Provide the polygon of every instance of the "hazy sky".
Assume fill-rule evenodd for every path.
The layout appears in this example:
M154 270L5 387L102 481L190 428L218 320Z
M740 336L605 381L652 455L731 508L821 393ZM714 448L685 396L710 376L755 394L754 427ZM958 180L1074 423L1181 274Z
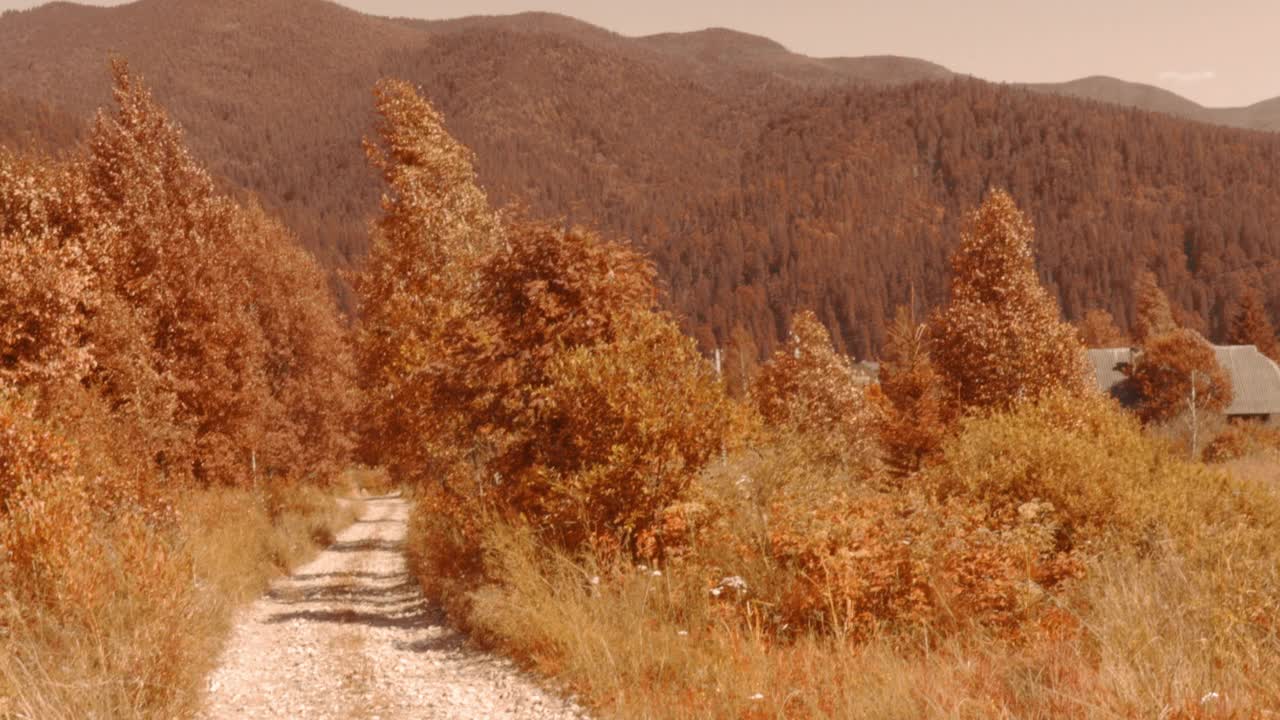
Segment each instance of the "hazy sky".
M1280 95L1280 0L927 0L789 0L785 3L754 0L658 0L615 2L589 0L341 0L344 4L372 14L441 18L475 14L504 14L530 10L545 10L567 14L630 36L720 26L768 36L799 52L815 56L893 54L926 58L959 72L999 81L1062 81L1098 73L1161 86L1209 106L1243 105ZM41 3L30 0L0 0L0 9L32 7ZM92 4L119 4L119 0L97 0Z

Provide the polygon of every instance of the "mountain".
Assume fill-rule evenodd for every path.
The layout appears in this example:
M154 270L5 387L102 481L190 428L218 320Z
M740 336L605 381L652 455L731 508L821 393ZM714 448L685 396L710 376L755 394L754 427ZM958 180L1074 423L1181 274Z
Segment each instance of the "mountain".
M1074 97L964 78L925 61L891 57L817 59L798 55L770 40L722 29L629 38L565 17L542 13L436 21L377 18L322 0L141 0L111 9L59 4L0 16L0 143L64 148L80 136L95 109L110 104L107 57L124 55L186 130L191 147L228 186L255 193L297 231L305 245L334 271L357 266L367 246L367 224L378 208L379 187L359 144L373 126L370 91L379 76L398 76L419 84L446 116L451 131L475 151L481 180L496 203L522 202L535 213L594 225L607 235L627 239L652 254L666 286L667 300L706 348L746 336L764 353L785 337L790 314L802 306L817 310L843 348L865 357L877 352L894 305L914 295L934 303L945 296L946 255L958 237L961 218L991 184L1009 187L1040 227L1040 269L1070 317L1104 306L1124 322L1132 315L1128 284L1137 267L1152 266L1178 302L1210 332L1220 332L1232 302L1248 284L1267 288L1273 310L1280 305L1280 136L1181 120L1194 110L1173 96L1101 79L1081 80ZM1278 107L1263 104L1237 118L1264 127ZM1104 103L1145 104L1160 115Z
M1271 131L1280 131L1280 98L1263 101L1247 107L1231 108L1207 108L1167 90L1144 84L1128 82L1105 76L1094 76L1063 83L1029 84L1024 86L1037 91L1097 101L1162 113L1199 122L1248 129Z

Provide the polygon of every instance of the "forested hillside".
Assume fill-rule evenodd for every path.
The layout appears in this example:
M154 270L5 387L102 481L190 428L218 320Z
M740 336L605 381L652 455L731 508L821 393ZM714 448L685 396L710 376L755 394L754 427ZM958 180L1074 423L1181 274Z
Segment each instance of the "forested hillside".
M1224 128L957 77L937 65L907 58L806 58L765 39L722 30L629 39L564 17L540 14L434 22L375 19L320 0L145 0L111 9L56 5L0 18L0 142L66 147L88 114L108 100L107 57L118 51L149 77L159 98L189 131L189 143L226 187L256 192L330 270L359 266L367 250L367 224L377 203L376 179L363 162L360 140L372 122L367 91L380 76L404 77L422 87L460 140L476 152L479 179L496 203L523 202L536 214L584 222L653 254L667 298L705 350L738 339L763 357L781 341L793 310L812 307L835 332L837 346L864 357L879 353L891 308L912 294L932 304L944 297L943 260L962 208L973 205L987 185L1003 185L1015 193L1039 229L1040 273L1072 320L1091 307L1108 307L1124 325L1133 315L1128 289L1135 271L1150 266L1173 297L1217 337L1225 331L1225 313L1248 284L1265 288L1273 314L1280 305L1276 252L1280 245L1276 135ZM1087 83L1040 88L1136 103L1175 113L1187 109L1163 96ZM1263 104L1238 123L1267 128ZM1191 114L1201 119L1236 123L1232 118Z

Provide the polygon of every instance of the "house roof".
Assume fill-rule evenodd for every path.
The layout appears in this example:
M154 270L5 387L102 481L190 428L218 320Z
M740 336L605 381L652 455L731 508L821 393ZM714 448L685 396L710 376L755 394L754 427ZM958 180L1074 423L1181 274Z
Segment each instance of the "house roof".
M1231 378L1234 392L1233 400L1226 410L1226 415L1280 415L1280 367L1251 345L1213 346L1217 360ZM1094 369L1099 388L1109 393L1123 404L1130 405L1136 402L1137 398L1125 382L1120 367L1132 360L1133 351L1129 348L1088 349L1088 355Z

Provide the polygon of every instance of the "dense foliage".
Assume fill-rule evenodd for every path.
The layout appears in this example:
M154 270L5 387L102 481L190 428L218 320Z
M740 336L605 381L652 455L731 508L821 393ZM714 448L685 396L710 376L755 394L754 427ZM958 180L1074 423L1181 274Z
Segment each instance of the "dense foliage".
M257 519L260 488L279 485L277 495L293 497L299 482L326 486L348 462L354 373L344 323L320 268L278 221L225 195L187 149L180 131L122 61L114 64L116 110L98 114L82 149L62 159L0 150L0 589L0 695L39 703L64 695L68 677L94 683L95 691L67 701L65 712L93 717L178 712L190 699L212 633L204 626L173 632L179 624L202 622L223 597L220 589L201 599L193 582L212 568L195 568L200 536L187 535L190 518L178 510L194 497L236 496L235 519ZM237 539L250 552L266 552L253 543L275 530L270 521ZM49 669L34 679L18 670L33 661Z
M376 92L381 145L391 152L372 152L394 194L386 200L370 265L357 282L364 319L361 347L369 457L385 464L429 495L422 506L442 513L466 529L484 509L531 524L548 539L568 547L603 544L636 551L667 504L674 502L722 443L729 418L727 400L710 367L669 317L657 311L653 269L636 251L585 231L495 215L477 186L467 152L445 132L442 119L408 84L387 82Z

